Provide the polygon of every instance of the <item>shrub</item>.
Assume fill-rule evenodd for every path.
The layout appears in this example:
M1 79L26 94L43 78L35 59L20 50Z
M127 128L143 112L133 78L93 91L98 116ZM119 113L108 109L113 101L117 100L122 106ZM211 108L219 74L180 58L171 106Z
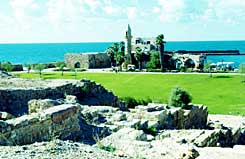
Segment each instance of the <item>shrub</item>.
M144 129L144 132L148 134L152 134L150 135L155 136L157 135L157 129L154 127L149 127L146 129Z
M131 97L125 97L121 99L125 102L125 103L128 108L136 108L134 107L138 105L138 104L137 100L135 98Z
M116 150L116 148L110 145L107 146L103 145L98 145L99 148L105 151L111 152L115 152Z
M181 108L188 106L189 103L191 102L192 98L188 92L183 89L179 87L176 87L172 89L169 101L169 105L171 106L178 107L183 107Z
M100 138L98 134L94 134L96 135L93 135L93 138L96 143L97 147L105 151L111 152L115 152L116 150L116 148L111 145L112 144L105 146L107 145L105 145L102 143Z
M147 105L147 104L152 102L153 101L149 98L145 99L146 100L142 99L136 99L132 97L125 97L120 99L123 100L128 108L135 108L135 106L142 105Z
M179 71L182 72L187 72L187 67L183 66L181 67L180 67Z

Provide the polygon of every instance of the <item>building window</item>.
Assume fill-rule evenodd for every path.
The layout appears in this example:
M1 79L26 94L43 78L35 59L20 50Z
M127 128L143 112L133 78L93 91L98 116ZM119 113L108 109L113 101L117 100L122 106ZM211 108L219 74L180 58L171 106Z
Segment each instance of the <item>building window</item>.
M80 68L80 62L76 62L74 66L74 68Z
M151 44L151 41L147 41L147 44Z

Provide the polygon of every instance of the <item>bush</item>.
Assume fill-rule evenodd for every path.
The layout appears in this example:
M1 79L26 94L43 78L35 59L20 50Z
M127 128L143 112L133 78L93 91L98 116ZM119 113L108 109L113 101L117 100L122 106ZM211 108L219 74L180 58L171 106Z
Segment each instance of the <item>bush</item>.
M156 136L157 134L157 129L154 127L148 127L148 128L143 130L145 133L150 134L153 136Z
M153 69L149 68L148 67L147 72L161 72L161 69Z
M180 107L185 108L183 107L189 106L187 105L191 102L192 98L188 92L183 89L179 87L176 87L172 89L169 101L169 105L172 106L176 107Z
M14 66L9 62L3 62L2 64L1 62L0 69L5 71L10 72L14 69Z
M144 100L145 99L136 99L132 97L125 97L120 100L123 100L128 108L135 108L135 106L142 105L147 105L147 104L152 102L153 101L149 98Z
M183 66L181 67L180 67L179 71L182 72L187 72L187 67Z

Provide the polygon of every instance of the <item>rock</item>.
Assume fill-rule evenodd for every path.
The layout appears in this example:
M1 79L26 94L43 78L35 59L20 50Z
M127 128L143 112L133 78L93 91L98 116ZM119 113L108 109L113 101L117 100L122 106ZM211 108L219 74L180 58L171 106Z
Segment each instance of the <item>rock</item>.
M70 95L66 95L65 100L66 103L70 104L74 104L78 102L78 100L76 96Z
M1 70L0 71L0 78L13 78L13 76L12 76L6 72Z
M183 124L182 128L187 129L193 128L196 129L205 128L207 125L207 120L208 114L207 107L203 105L194 105L190 107L190 110L184 110Z
M245 155L245 146L234 146L234 148L227 148L215 147L211 147L199 148L197 149L200 155L197 159L208 159L206 158L215 159L244 159Z
M5 112L0 112L0 120L7 120L15 118L15 116L9 113Z
M111 118L113 115L114 114L117 112L118 108L114 108L109 106L81 106L81 115L84 120L89 124L97 125L103 123L107 122L111 124L112 119Z
M193 148L190 149L185 153L182 154L180 158L183 159L195 159L200 155L198 151Z
M179 108L169 107L166 105L156 104L152 104L152 103L147 106L138 106L134 109L136 110L130 109L131 114L129 116L128 114L128 119L143 119L148 121L148 126L150 127L154 127L158 129L191 129L195 128L196 129L205 128L207 125L207 117L208 113L207 111L207 107L202 105L193 105L188 107L190 108L186 109L183 109Z
M112 120L118 122L116 121L121 121L126 120L126 114L125 113L121 111L117 111L112 117Z
M30 100L28 103L28 108L29 114L31 113L35 113L40 111L43 110L47 109L51 107L59 105L60 103L55 100L47 99L39 100L33 99L35 100Z
M194 144L199 147L206 147L217 146L217 144L219 141L220 134L220 130L204 130L206 131L202 131L204 132L194 140Z

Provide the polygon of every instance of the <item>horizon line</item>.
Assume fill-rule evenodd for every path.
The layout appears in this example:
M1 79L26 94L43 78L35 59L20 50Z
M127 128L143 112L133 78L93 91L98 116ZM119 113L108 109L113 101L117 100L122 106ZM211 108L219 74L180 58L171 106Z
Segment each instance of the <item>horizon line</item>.
M70 44L74 43L72 44L81 43L112 43L121 42L119 41L93 41L95 42L91 41L86 41L88 42L83 41L81 42L15 42L17 43L12 42L0 43L0 45L3 44ZM243 40L235 39L237 40L178 40L180 41L176 40L171 40L165 42L224 42L239 41L245 41L245 39ZM123 41L125 40L120 40Z

